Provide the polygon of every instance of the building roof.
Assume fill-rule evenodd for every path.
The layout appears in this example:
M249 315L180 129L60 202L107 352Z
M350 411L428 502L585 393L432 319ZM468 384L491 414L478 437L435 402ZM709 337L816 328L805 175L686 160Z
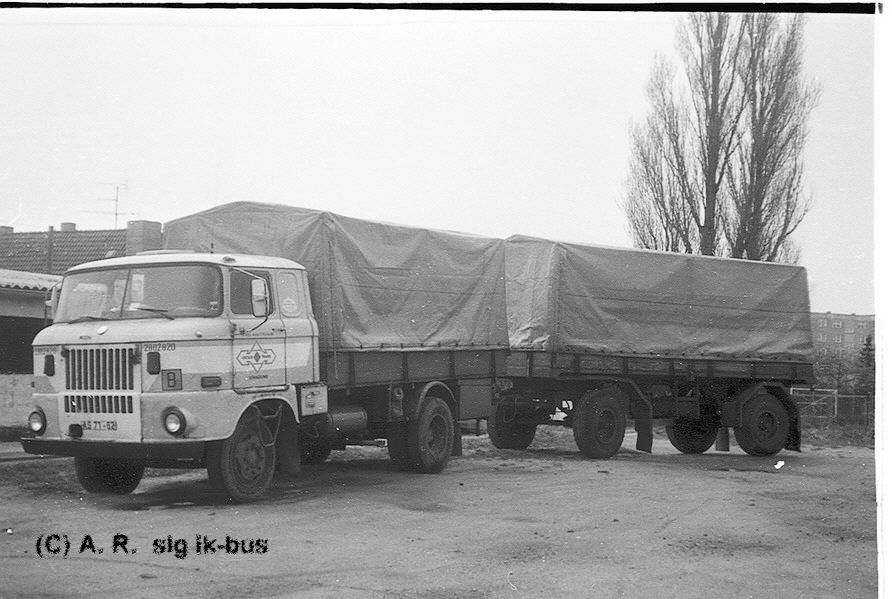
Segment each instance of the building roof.
M31 290L44 291L48 290L61 281L61 276L4 269L0 269L0 288Z
M0 236L0 268L35 273L45 273L59 275L75 265L94 260L124 255L126 248L127 230L115 230L64 231L9 233Z

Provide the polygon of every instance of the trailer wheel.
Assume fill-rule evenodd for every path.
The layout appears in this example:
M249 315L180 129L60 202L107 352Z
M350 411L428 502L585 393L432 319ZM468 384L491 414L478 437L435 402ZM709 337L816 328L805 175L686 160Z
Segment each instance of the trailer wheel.
M534 439L538 425L534 423L518 423L514 421L518 411L511 403L500 403L493 405L487 423L487 433L494 446L500 449L526 449Z
M145 463L140 460L105 458L75 457L75 468L78 480L82 487L89 493L105 493L126 495L135 490L144 474Z
M588 391L577 401L572 414L572 422L574 437L578 448L587 458L609 458L617 453L622 444L626 426L626 412L619 392L614 386L597 391Z
M670 442L676 449L685 454L701 454L707 451L716 441L718 429L699 420L678 419L673 424L666 427L666 432Z
M262 497L270 487L274 474L276 458L275 443L263 440L271 435L261 429L266 426L259 416L259 411L248 410L241 417L233 434L228 439L208 443L207 454L207 468L211 484L226 491L233 500L244 503L254 501Z
M443 470L451 455L454 438L454 425L451 411L444 400L435 396L428 396L420 400L423 402L417 419L407 422L406 438L408 461L409 468L415 472L426 473L437 473Z
M790 418L785 408L777 398L767 393L760 393L744 404L740 426L734 427L735 438L738 444L747 454L757 456L767 456L776 454L784 447L790 428Z

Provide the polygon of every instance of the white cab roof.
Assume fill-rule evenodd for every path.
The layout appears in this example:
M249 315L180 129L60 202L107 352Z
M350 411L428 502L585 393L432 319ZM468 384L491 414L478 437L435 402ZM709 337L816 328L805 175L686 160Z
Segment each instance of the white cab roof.
M196 253L164 250L157 252L147 252L132 256L120 257L89 262L78 265L69 269L68 273L97 268L129 267L153 264L202 263L244 268L268 268L297 269L304 270L303 266L291 260L279 257L250 255L226 253Z

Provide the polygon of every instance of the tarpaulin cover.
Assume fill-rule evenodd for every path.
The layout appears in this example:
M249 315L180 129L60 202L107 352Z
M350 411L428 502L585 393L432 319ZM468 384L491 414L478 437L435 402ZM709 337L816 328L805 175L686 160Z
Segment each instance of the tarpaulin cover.
M321 349L391 349L403 346L416 349L507 348L507 338L503 240L367 221L309 209L239 201L175 220L164 225L164 247L178 249L278 256L296 261L307 269L314 314L320 328Z
M795 266L650 251L611 248L558 242L516 235L506 241L506 281L509 335L511 349L580 352L633 353L672 356L738 358L811 362L813 353L806 270Z

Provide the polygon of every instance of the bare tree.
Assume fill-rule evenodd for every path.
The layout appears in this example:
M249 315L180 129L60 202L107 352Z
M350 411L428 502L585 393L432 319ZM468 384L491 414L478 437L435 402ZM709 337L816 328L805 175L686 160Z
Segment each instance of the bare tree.
M808 202L802 198L802 153L807 135L807 118L817 102L819 94L817 87L802 80L802 38L803 16L797 15L784 25L776 14L745 15L742 19L746 60L740 72L746 108L745 118L740 129L740 147L737 153L729 187L731 206L726 223L726 233L733 257L767 261L795 261L798 251L789 238L802 221L808 209Z
M679 174L685 166L676 164L675 157L686 155L685 140L681 134L682 126L679 111L671 92L672 73L666 63L658 60L648 86L648 95L654 109L643 124L632 127L632 153L630 161L630 174L626 181L627 193L623 204L628 220L629 229L639 247L669 251L692 253L698 245L691 209L690 187L686 177Z
M686 91L679 100L673 89L673 73L664 61L658 60L647 89L652 109L643 125L632 129L632 155L623 206L636 242L640 247L678 251L670 244L653 244L654 239L664 241L676 239L685 252L715 255L720 245L722 206L721 193L736 141L735 132L742 110L737 74L742 40L742 30L729 15L720 13L694 13L678 25L678 45L685 73ZM641 231L643 223L662 231ZM648 218L649 213L660 218Z
M630 165L622 204L635 245L646 248L774 261L797 262L799 249L790 237L802 220L808 204L801 200L802 174L801 155L807 132L806 120L817 99L816 87L802 82L802 17L796 17L784 27L775 14L735 16L718 13L696 13L678 23L678 48L684 72L683 93L673 90L673 71L664 60L658 58L647 88L650 111L643 123L632 127Z

